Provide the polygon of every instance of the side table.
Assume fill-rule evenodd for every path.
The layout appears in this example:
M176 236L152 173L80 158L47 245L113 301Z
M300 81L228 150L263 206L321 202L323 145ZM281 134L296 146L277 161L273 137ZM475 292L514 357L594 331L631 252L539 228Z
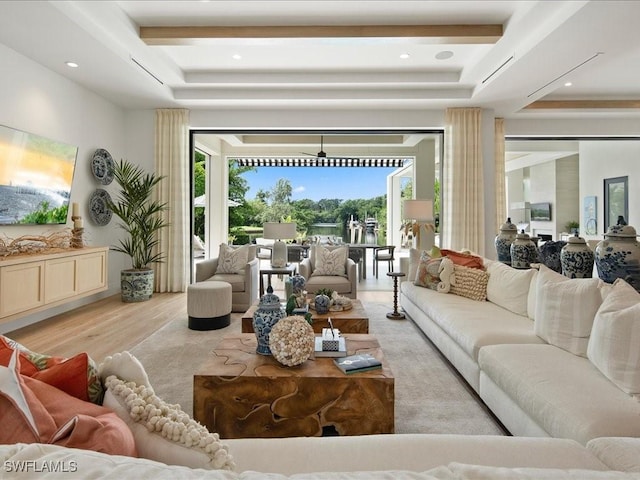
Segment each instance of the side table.
M259 272L259 282L260 296L263 296L265 291L264 280L263 276L267 274L268 280L268 285L266 286L271 286L271 275L285 275L294 276L297 270L295 264L289 264L283 267L277 267L261 268Z
M387 275L393 278L394 284L394 307L393 312L388 313L386 316L387 318L397 320L405 319L406 318L404 314L398 311L398 278L406 275L402 272L388 272Z

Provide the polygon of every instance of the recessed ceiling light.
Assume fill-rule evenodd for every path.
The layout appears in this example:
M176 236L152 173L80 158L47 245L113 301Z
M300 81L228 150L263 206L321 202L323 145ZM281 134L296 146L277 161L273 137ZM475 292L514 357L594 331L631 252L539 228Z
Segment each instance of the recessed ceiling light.
M436 59L441 60L445 60L450 58L454 56L454 53L451 51L439 51L435 56Z
M572 86L572 82L567 82L563 85L566 87L568 87Z
M408 53L403 53L399 55L401 59L406 59L410 58L410 54Z
M233 56L232 54L232 58L235 60L239 60L242 59L242 56L238 54L234 54Z
M70 61L65 62L65 64L71 68L78 68L79 65L77 63Z

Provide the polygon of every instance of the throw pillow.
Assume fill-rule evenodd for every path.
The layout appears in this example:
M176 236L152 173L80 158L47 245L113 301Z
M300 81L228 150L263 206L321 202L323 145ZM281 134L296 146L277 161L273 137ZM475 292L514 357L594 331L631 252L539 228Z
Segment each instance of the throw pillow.
M476 255L469 253L465 252L461 252L445 249L440 249L441 255L450 258L454 264L471 268L481 269L484 270L484 263L482 258Z
M453 273L451 281L450 293L472 299L478 301L485 301L487 297L487 287L489 276L484 270L462 266L454 263Z
M168 404L154 394L153 389L143 385L138 385L134 382L126 382L113 375L107 378L105 384L107 389L104 404L118 414L129 426L135 439L139 456L169 464L187 466L193 468L218 469L232 470L235 466L226 446L220 440L218 434L209 432L206 428L191 418L177 405Z
M568 351L576 355L587 357L587 347L595 316L602 302L600 290L601 280L597 279L570 279L541 264L537 276L534 333L548 343Z
M92 359L85 353L81 353L69 359L41 354L31 351L19 343L0 335L0 365L7 366L14 350L20 353L20 374L32 377L49 384L81 400L101 404L104 393L103 386L98 376L96 366Z
M27 443L49 443L67 447L91 450L116 455L137 456L133 435L125 423L113 411L98 405L78 399L42 381L20 374L20 355L17 350L12 353L8 367L0 365L0 444Z
M244 245L235 249L225 244L220 244L220 246L216 274L243 274L245 266L248 262L249 252L248 246Z
M618 278L614 283L612 289L604 299L595 316L593 327L588 344L587 355L590 361L608 378L621 389L627 393L640 398L640 294L624 280Z
M322 246L317 246L314 271L312 272L312 276L346 276L346 270L345 265L348 255L348 247L345 246L330 250Z
M531 269L523 270L518 270L500 262L495 261L490 263L487 268L489 275L489 281L487 287L487 299L491 302L499 306L519 315L527 316L528 310L528 297L532 279L535 275L537 271Z
M421 260L419 264L414 282L415 285L432 289L442 293L449 293L451 285L450 280L454 266L450 259L445 257L437 258L430 258L426 251L421 254Z

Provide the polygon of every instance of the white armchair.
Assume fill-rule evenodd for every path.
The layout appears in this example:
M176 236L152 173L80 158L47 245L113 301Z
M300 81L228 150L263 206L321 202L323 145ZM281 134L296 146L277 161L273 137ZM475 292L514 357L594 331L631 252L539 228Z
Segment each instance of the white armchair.
M219 273L219 257L203 261L196 264L195 278L196 282L210 281L222 281L231 284L232 288L232 312L245 312L258 298L259 261L256 257L256 247L247 245L238 248L248 248L249 251L247 263L237 273Z
M325 247L314 245L310 248L309 257L302 260L299 265L299 272L306 280L306 289L309 293L313 293L322 288L326 288L336 291L339 295L351 298L357 298L357 289L358 279L356 263L348 257L348 246L334 247ZM344 249L346 253L344 263L344 269L342 274L332 274L328 275L323 272L320 275L318 269L318 248L323 248L330 251L334 251L339 248Z

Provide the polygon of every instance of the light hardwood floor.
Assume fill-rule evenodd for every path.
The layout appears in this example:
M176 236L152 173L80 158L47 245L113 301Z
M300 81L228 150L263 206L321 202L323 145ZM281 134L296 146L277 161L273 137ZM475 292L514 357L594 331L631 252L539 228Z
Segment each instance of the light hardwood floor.
M21 329L4 334L36 352L65 357L69 357L81 352L86 352L97 362L114 353L129 350L172 320L181 319L187 322L187 300L186 293L155 293L149 301L138 303L123 303L119 294L98 301L71 311L58 315ZM358 296L363 302L372 301L388 303L390 312L393 306L393 296L391 291L359 291Z

